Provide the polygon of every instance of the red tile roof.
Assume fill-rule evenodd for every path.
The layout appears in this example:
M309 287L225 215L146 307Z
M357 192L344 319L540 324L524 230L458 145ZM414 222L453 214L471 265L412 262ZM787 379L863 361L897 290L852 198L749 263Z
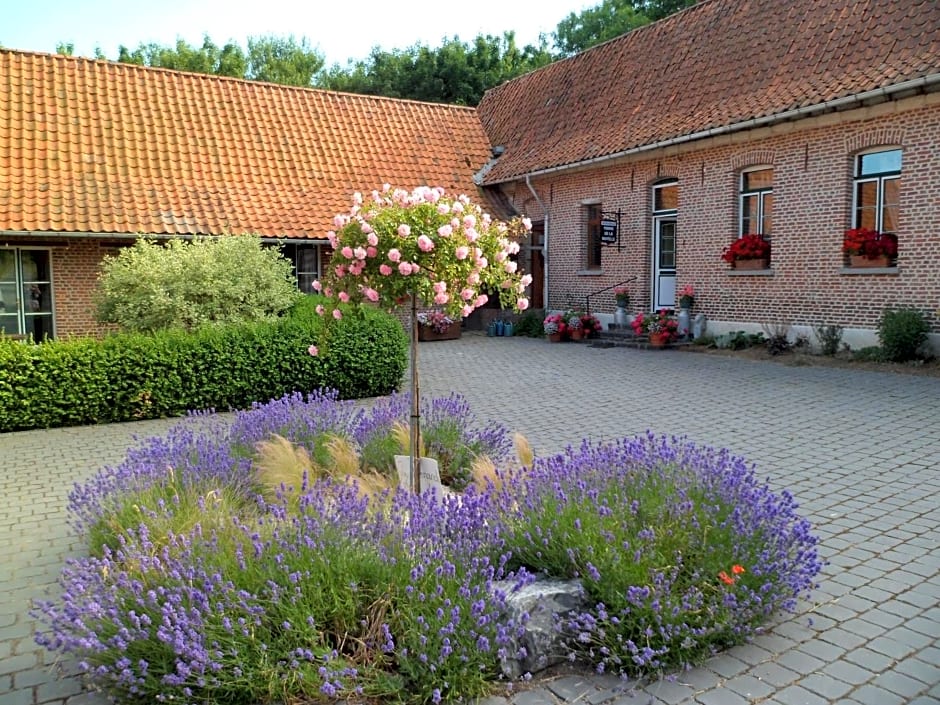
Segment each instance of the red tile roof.
M682 12L487 91L477 110L493 145L505 146L505 152L486 176L485 183L501 183L524 174L585 161L790 111L940 73L940 2L936 0L704 0Z
M59 56L0 50L0 231L178 234L257 232L264 236L323 238L335 213L348 211L353 191L367 192L387 182L405 189L427 184L474 195L473 175L490 158L490 146L474 110L469 108L313 90Z

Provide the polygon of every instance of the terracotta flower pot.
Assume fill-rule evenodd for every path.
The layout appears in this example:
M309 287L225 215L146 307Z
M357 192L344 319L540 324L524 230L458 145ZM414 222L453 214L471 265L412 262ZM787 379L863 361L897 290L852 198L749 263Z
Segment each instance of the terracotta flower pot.
M881 255L874 258L870 258L864 255L849 255L850 266L853 268L875 268L890 267L890 258L886 255Z
M662 348L668 344L670 337L668 333L651 333L649 335L649 342L652 347Z
M767 257L762 259L739 259L734 261L734 268L737 270L759 270L768 269L769 265L769 260Z
M426 342L434 341L459 339L461 336L461 321L456 321L450 325L448 329L440 333L436 332L430 327L423 325L419 325L418 336L419 341Z
M569 333L571 340L576 341L580 341L584 336L583 329L570 329Z
M564 338L564 334L560 332L554 332L556 333L551 333L547 335L549 342L555 343L562 342Z

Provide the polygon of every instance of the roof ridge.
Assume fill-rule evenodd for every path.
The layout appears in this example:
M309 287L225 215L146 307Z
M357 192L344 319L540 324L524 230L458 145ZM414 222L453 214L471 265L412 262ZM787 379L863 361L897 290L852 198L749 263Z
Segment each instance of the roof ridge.
M320 93L335 96L345 96L370 101L425 105L475 112L475 106L465 106L456 104L435 102L334 90L310 86L300 86L215 74L211 74L160 67L149 66L103 58L67 55L47 52L0 47L0 54L10 54L24 56L31 56L54 61L69 61L112 66L134 71L163 73L202 80L271 87L282 90Z

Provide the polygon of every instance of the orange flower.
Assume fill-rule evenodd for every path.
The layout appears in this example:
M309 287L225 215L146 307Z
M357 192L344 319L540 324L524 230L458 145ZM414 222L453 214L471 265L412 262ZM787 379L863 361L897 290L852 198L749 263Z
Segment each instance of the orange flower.
M730 577L725 571L721 571L718 575L719 579L723 582L729 585L733 585L735 581L734 578Z
M736 564L732 566L732 572L736 575L743 574L745 571L744 567L738 564Z

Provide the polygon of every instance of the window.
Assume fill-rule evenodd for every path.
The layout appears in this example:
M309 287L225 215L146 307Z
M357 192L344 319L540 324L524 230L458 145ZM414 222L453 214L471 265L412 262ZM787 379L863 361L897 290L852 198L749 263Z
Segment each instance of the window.
M755 234L760 235L765 239L769 240L772 234L773 186L773 168L757 168L741 173L740 196L740 222L739 235Z
M319 267L319 256L320 248L319 244L297 243L289 243L282 246L282 255L292 262L299 289L304 293L312 293L312 285L314 280L319 278L320 274Z
M854 206L853 227L870 229L880 233L896 234L898 219L900 179L902 155L900 148L858 155L856 162L854 189Z
M600 269L601 265L601 253L602 249L601 232L602 208L601 204L592 204L584 206L587 251L586 262L586 268L592 270Z

